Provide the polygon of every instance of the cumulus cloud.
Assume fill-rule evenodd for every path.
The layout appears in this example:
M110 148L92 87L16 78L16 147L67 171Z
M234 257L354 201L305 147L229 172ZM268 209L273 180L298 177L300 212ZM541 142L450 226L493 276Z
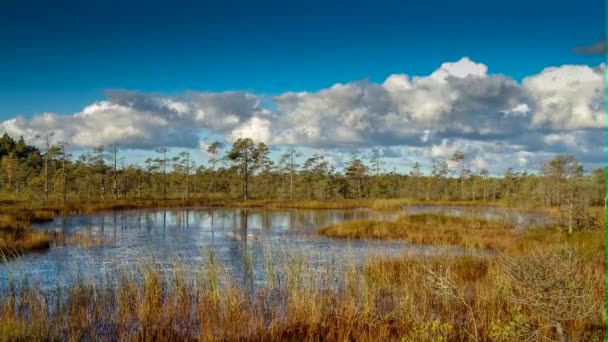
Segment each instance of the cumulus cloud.
M321 151L332 151L335 161L339 164L338 152L382 146L387 158L398 159L411 155L423 158L447 158L457 150L465 152L474 167L495 167L511 164L526 167L536 163L536 159L555 153L574 153L591 162L598 162L604 155L597 146L604 146L606 80L604 66L566 65L547 68L518 82L507 75L492 74L486 65L465 57L457 61L444 63L427 76L400 74L389 75L381 84L365 80L341 83L313 92L287 92L268 99L248 92L190 92L177 96L141 93L124 90L108 91L106 99L91 104L78 113L67 115L44 113L29 118L17 117L0 123L0 131L31 138L41 133L53 131L56 139L84 147L116 143L125 148L152 149L159 146L198 147L202 131L221 137L228 143L243 136L275 146L286 145L306 146Z
M570 130L605 127L606 123L605 99L606 87L605 65L602 64L596 68L579 65L566 65L559 67L550 67L545 69L539 74L525 78L523 82L523 88L533 97L535 109L533 112L531 124L536 127L546 125L555 129Z
M271 140L271 121L267 118L256 116L254 116L246 122L239 126L234 129L231 134L232 141L233 141L239 138L250 138L257 142L267 142Z
M86 107L80 112L70 115L60 115L48 113L37 115L30 119L19 117L0 123L0 130L15 136L21 135L33 141L36 135L46 132L54 132L56 140L68 142L76 146L87 147L117 143L125 148L151 149L161 146L169 146L195 148L199 145L199 135L202 128L223 132L236 129L252 118L257 113L261 111L257 97L248 93L236 92L214 93L189 93L182 97L172 97L121 90L108 91L106 100L96 102Z
M429 142L430 137L438 139L445 137L462 136L483 140L508 135L525 127L528 120L520 115L504 116L504 112L526 114L528 109L526 101L532 101L515 80L502 75L488 75L486 66L465 58L453 63L445 63L429 76L390 75L381 85L364 81L341 84L313 93L286 93L275 98L278 118L273 124L278 133L275 143L296 143L326 147L375 144L386 145L407 144L418 145Z
M472 62L468 57L464 57L457 62L451 63L452 62L443 63L440 68L431 74L431 78L433 78L441 81L445 81L449 77L465 78L470 76L477 77L486 77L488 69L486 65L480 63Z

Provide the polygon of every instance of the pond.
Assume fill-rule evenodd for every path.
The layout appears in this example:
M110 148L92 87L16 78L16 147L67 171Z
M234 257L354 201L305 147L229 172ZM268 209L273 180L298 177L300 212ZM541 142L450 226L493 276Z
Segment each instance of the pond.
M480 217L489 220L502 220L513 224L518 229L523 229L533 227L542 227L551 223L551 218L546 214L538 212L524 212L497 207L483 206L451 206L429 205L414 205L404 207L405 213L410 215L424 213L434 213L455 216L471 216Z
M323 267L331 264L337 270L353 261L359 263L369 258L407 252L430 254L443 252L462 253L460 248L420 246L397 241L351 241L321 237L314 234L317 229L333 224L355 219L393 220L404 212L380 212L366 209L346 210L283 210L216 208L179 209L136 210L86 215L74 215L59 217L49 223L37 225L36 229L61 232L67 236L74 236L104 242L93 246L82 246L78 244L56 245L43 253L28 254L0 265L0 289L6 288L10 277L25 279L44 289L48 289L66 286L81 278L91 278L101 281L114 276L120 271L133 271L145 261L152 261L162 268L169 269L176 263L199 269L203 267L208 250L212 251L231 276L238 278L246 273L245 266L253 264L254 274L262 274L265 254L274 256L278 253L299 253L305 256L314 267ZM408 213L441 212L451 215L482 214L492 219L509 219L519 225L546 220L544 216L536 214L523 214L492 208L420 206L409 206L403 210ZM260 275L255 281L263 282Z

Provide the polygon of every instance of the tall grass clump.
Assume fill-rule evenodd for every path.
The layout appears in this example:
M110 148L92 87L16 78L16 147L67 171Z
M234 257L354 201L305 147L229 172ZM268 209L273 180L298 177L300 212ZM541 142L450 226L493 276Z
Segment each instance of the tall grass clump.
M143 262L135 271L123 272L104 283L84 278L69 286L52 291L42 290L27 282L12 281L0 296L0 340L331 340L451 340L507 341L528 338L541 339L602 340L605 321L603 285L606 270L569 247L551 246L541 251L532 248L527 254L487 256L439 254L434 256L406 255L368 260L362 264L348 258L339 268L314 266L308 254L293 250L268 252L263 269L265 282L252 288L246 277L231 277L212 251L205 251L205 263L200 267L176 263L165 268L154 262Z
M324 236L340 238L361 239L398 239L417 244L461 246L471 248L485 248L503 250L513 243L516 235L512 224L501 221L489 220L473 217L459 217L437 214L415 214L401 217L394 221L358 220L348 221L321 229L317 233Z

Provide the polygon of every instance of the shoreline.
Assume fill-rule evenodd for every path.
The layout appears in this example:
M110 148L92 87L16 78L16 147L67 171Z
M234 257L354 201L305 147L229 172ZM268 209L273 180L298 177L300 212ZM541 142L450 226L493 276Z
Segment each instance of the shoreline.
M491 202L475 201L419 201L408 199L374 199L327 201L309 200L267 200L255 199L245 200L230 198L197 197L186 200L182 199L125 199L98 201L70 201L65 204L54 201L47 203L17 199L0 199L0 252L10 255L26 253L30 251L38 251L50 248L51 244L58 237L32 229L32 224L50 222L57 216L63 216L84 214L107 213L130 210L154 210L192 208L222 208L311 210L344 210L367 209L381 211L398 211L409 206L447 206L500 208L504 210L526 212L536 212L552 216L557 214L557 208L515 208L498 201Z

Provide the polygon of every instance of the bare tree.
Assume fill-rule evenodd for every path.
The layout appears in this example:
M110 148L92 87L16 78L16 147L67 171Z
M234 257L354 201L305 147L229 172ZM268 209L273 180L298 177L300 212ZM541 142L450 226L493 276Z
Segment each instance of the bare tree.
M381 171L382 160L381 158L382 154L382 150L377 147L372 148L372 152L370 160L371 164L371 168L374 172L374 176L379 176Z
M485 203L487 194L486 189L487 188L486 185L489 174L489 171L486 169L484 168L480 170L479 174L482 180L483 198L483 200Z
M45 202L48 201L49 183L49 174L48 170L51 147L50 138L54 137L54 132L47 132L42 135L36 135L36 139L44 139L45 148L44 169L45 174L44 179L45 180L44 184Z
M105 152L105 148L103 144L98 146L93 149L92 164L95 169L99 174L99 195L102 200L106 199L105 198L106 186L106 166L105 161L108 156Z
M457 303L465 308L472 324L473 332L466 331L470 338L475 341L479 341L478 326L474 308L467 298L464 292L454 282L451 277L449 267L436 271L435 271L430 267L426 267L425 269L427 273L427 279L435 290L453 300Z
M67 182L68 176L67 167L67 163L71 156L68 152L69 144L66 142L59 142L58 146L60 150L62 161L62 201L64 205L67 201L68 186Z
M464 181L465 179L466 170L464 161L465 157L464 153L460 151L459 151L454 152L454 153L450 159L455 165L455 166L460 172L459 176L461 185L461 199L465 199Z
M113 198L116 199L118 195L117 192L117 145L116 142L113 146Z
M294 197L294 180L295 174L297 170L298 164L296 164L296 158L300 156L292 145L287 149L287 153L283 157L287 160L289 176L289 198L291 201Z
M183 197L184 199L188 200L190 195L190 175L192 168L192 164L190 156L190 153L184 151L179 153L179 155L173 158L174 165L176 173L180 173L184 176Z
M161 147L156 150L156 152L162 155L162 159L158 158L154 160L161 165L163 174L163 199L167 199L167 174L166 170L167 162L167 158L168 148L166 147Z
M217 155L219 151L218 150L222 148L222 144L220 142L216 141L209 145L207 149L207 153L209 154L209 163L211 164L212 170L211 180L209 190L211 193L215 192L216 174L216 167L218 160Z
M418 201L419 200L421 199L420 192L420 179L421 181L423 175L421 169L421 165L419 162L415 162L409 174L412 181L415 193L415 197Z

